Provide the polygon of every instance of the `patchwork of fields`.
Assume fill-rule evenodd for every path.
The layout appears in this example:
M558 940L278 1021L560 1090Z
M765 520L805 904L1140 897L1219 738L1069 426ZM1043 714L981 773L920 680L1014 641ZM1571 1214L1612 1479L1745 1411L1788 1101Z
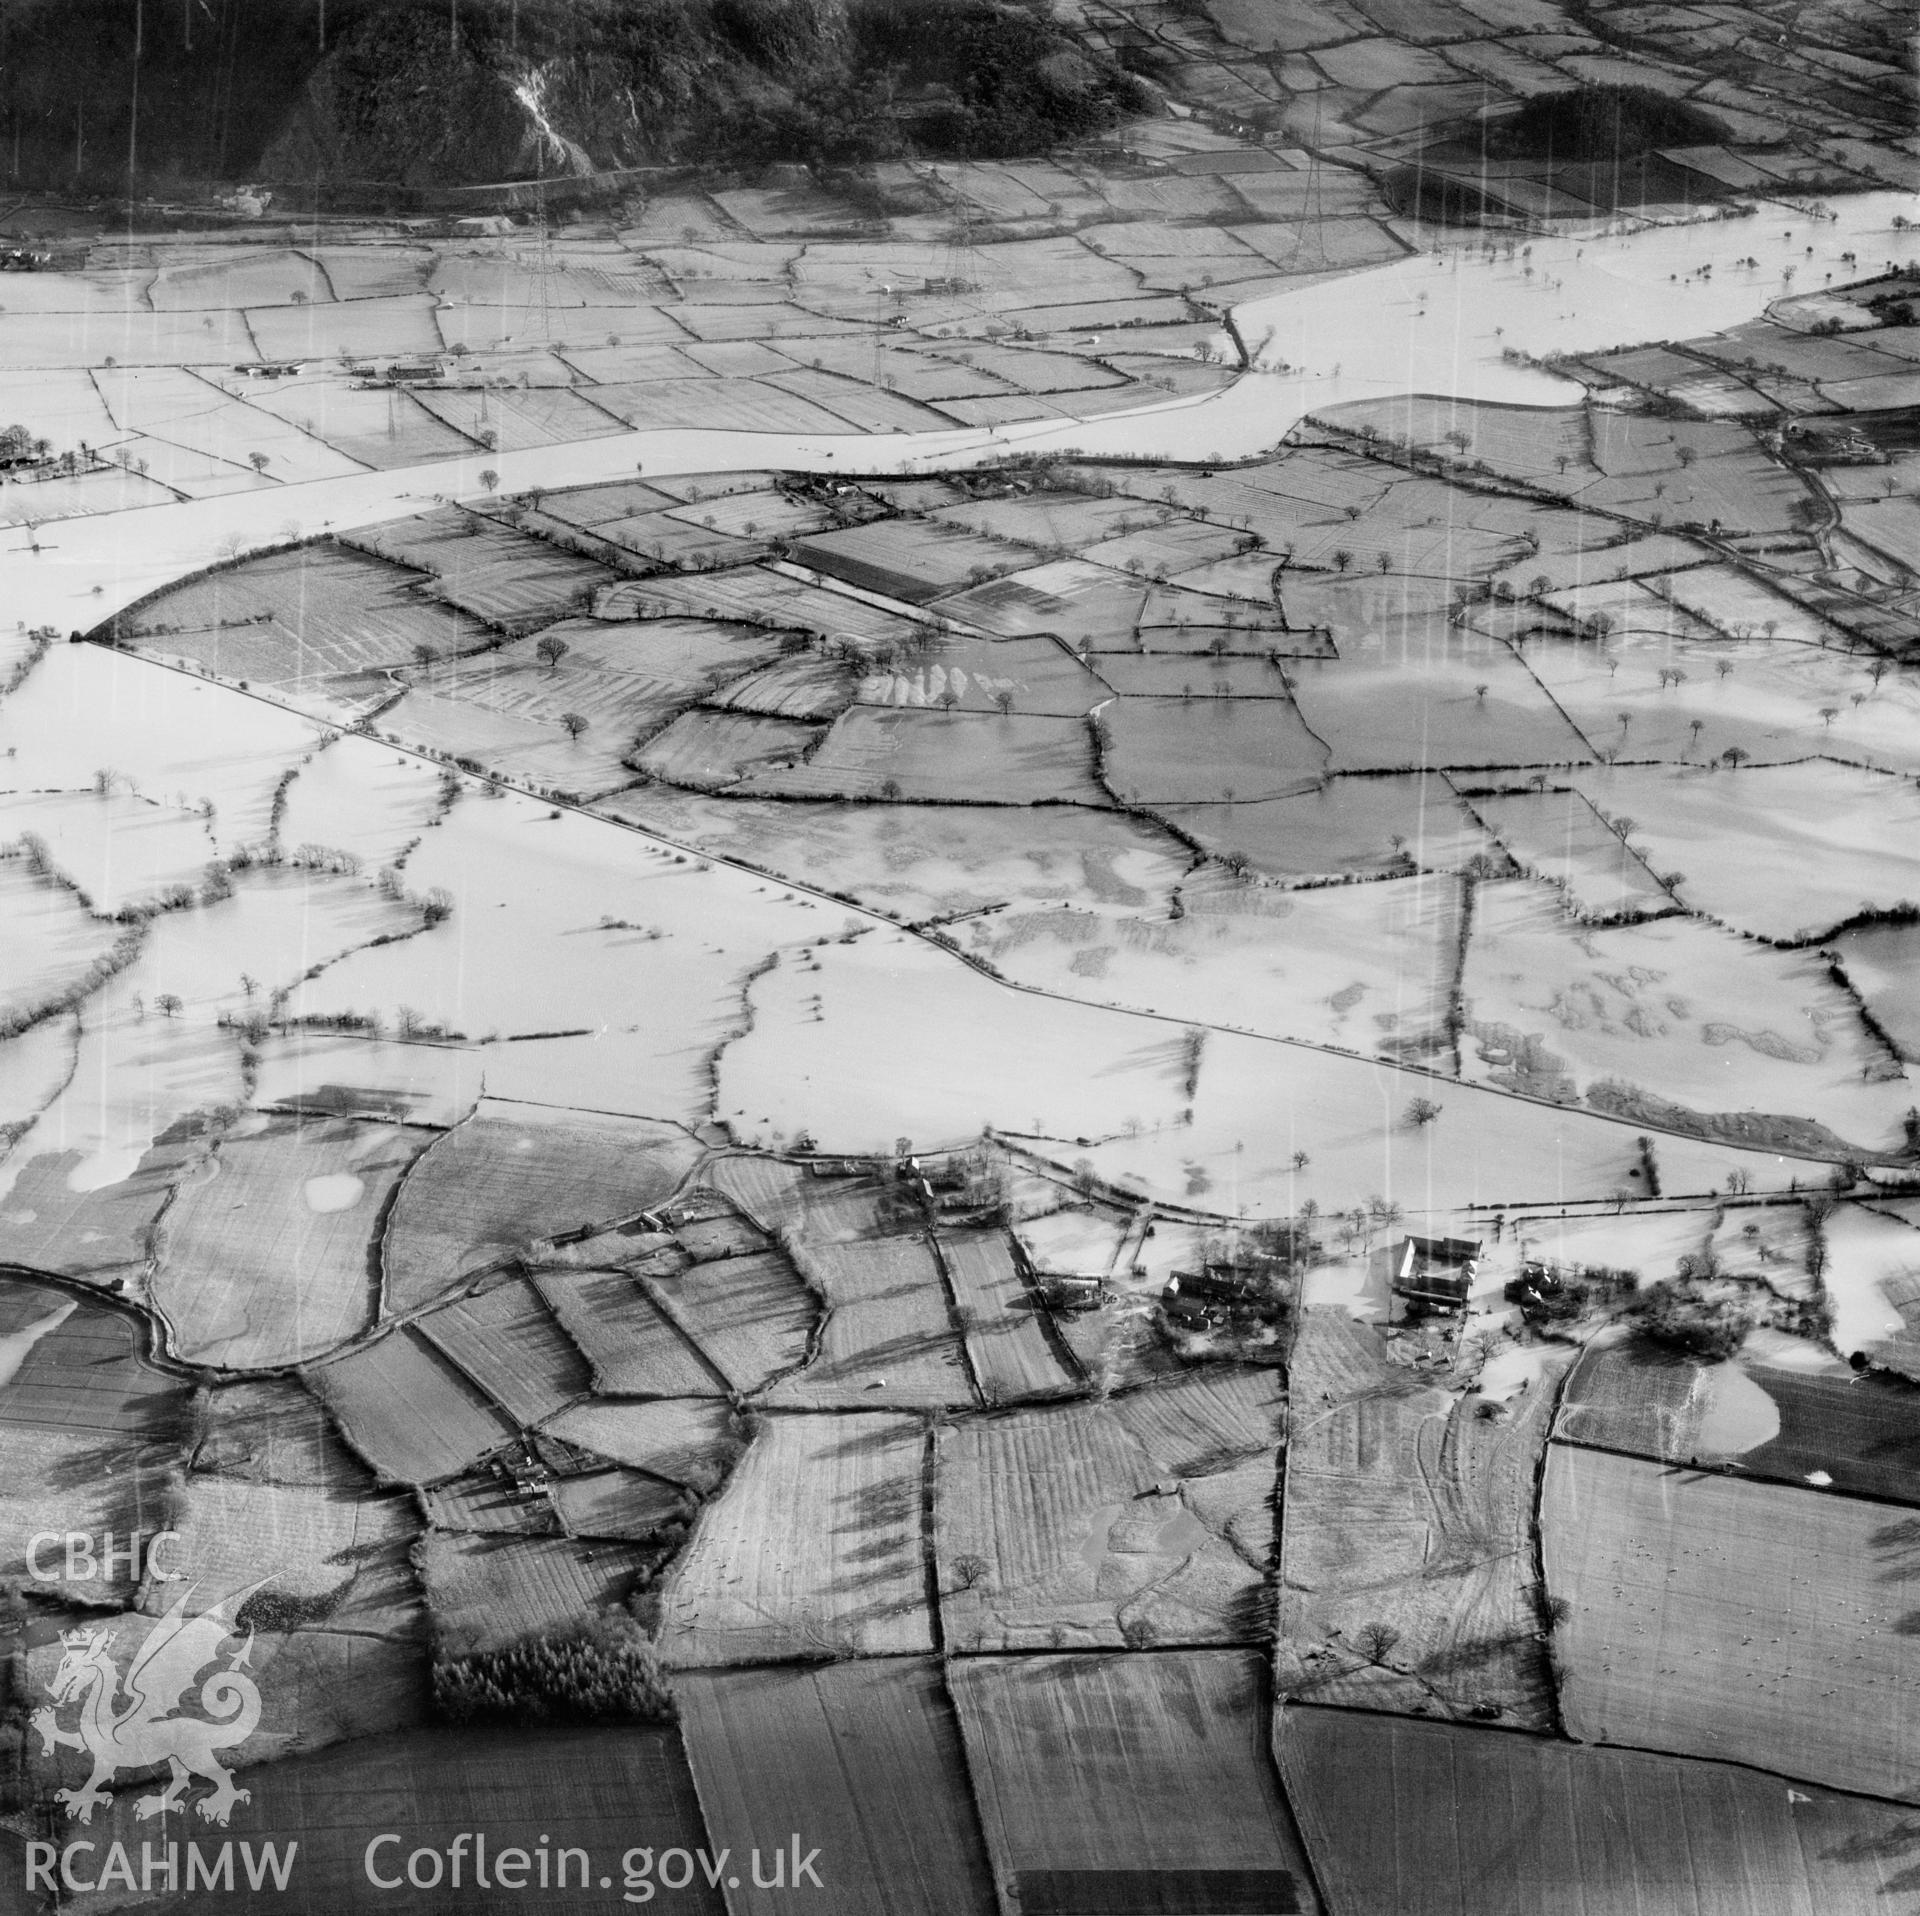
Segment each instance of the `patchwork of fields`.
M623 203L466 237L345 219L95 242L0 299L0 416L48 446L0 477L0 538L19 605L0 641L0 1641L12 1675L2 1864L74 1834L73 1662L96 1627L124 1666L214 1603L260 1713L237 1741L233 1842L301 1841L292 1911L361 1908L373 1825L413 1828L437 1872L484 1825L498 1874L459 1906L508 1908L513 1853L570 1907L775 1915L807 1897L848 1916L1893 1912L1920 1881L1911 1587L1920 1532L1920 879L1915 385L1911 221L1841 188L1920 179L1893 133L1892 9L1710 10L1406 0L1116 2L1077 29L1189 108L1044 159L900 160L755 184L653 177ZM1716 111L1725 136L1619 164L1490 160L1467 136L1490 102L1621 77ZM218 1834L177 1804L151 1822L129 1763L90 1830L106 1846ZM167 1538L172 1564L74 1555L65 1533ZM389 1909L452 1908L403 1842ZM1425 224L1423 170L1483 223ZM1641 297L1688 336L1632 348Z

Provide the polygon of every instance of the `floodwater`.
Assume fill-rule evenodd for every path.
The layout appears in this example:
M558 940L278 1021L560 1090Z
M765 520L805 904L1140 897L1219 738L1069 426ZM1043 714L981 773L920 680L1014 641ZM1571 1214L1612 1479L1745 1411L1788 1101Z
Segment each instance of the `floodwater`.
M1774 299L1920 257L1920 229L1892 226L1916 210L1912 195L1882 192L1832 201L1835 218L1817 220L1772 204L1748 218L1684 224L1606 236L1536 238L1490 260L1453 229L1428 230L1436 250L1238 307L1235 324L1263 363L1287 362L1290 372L1250 372L1221 394L1164 403L1090 423L1056 421L928 434L805 436L688 430L650 431L295 485L58 523L32 555L23 529L0 531L13 617L66 630L86 626L173 578L211 563L231 537L255 544L386 520L429 508L437 495L479 494L479 471L492 466L504 491L605 481L634 474L766 469L875 471L978 462L1006 451L1064 450L1188 460L1253 455L1269 447L1310 411L1412 391L1521 405L1572 404L1581 388L1551 373L1504 359L1503 353L1595 352L1655 340L1695 337L1758 317Z

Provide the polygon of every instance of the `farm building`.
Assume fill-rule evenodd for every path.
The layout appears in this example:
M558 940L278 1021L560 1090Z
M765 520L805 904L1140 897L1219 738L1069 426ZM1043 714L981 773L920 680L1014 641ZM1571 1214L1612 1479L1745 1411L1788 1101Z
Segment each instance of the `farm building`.
M1208 1262L1200 1272L1175 1271L1161 1294L1161 1307L1169 1321L1183 1328L1195 1329L1215 1326L1237 1319L1274 1313L1272 1294L1260 1275L1220 1262Z
M1395 1294L1430 1307L1457 1309L1465 1306L1477 1273L1481 1243L1477 1240L1408 1236L1393 1251L1390 1281Z

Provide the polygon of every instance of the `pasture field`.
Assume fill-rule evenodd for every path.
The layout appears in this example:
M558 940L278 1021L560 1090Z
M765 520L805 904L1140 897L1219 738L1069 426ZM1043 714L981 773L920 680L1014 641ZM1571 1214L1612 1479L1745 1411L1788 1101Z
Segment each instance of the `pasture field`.
M973 921L961 948L989 959L1001 976L1063 995L1329 1044L1416 1062L1448 1053L1448 993L1462 926L1460 887L1449 877L1431 876L1293 891L1207 883L1208 873L1182 889L1179 917L1089 913L1070 908L1011 912Z
M266 463L256 469L281 482L296 483L347 476L363 470L360 464L272 414L258 411L184 366L127 366L93 374L105 404L122 433L148 436L183 451L229 467L236 478L247 473L256 453Z
M1135 629L1149 589L1145 583L1074 558L1049 562L957 592L940 601L938 609L953 618L1006 638L1049 633L1075 646L1110 648L1126 644Z
M372 356L431 356L441 351L442 339L431 295L412 293L294 306L264 306L247 309L245 318L262 356L270 360L342 358Z
M591 1367L594 1392L622 1396L666 1397L719 1395L723 1380L632 1277L619 1271L541 1271L533 1278L542 1296Z
M1522 663L1503 647L1476 643L1472 634L1446 634L1454 645L1413 648L1390 640L1348 648L1339 661L1305 661L1295 671L1294 701L1333 769L1406 771L1430 768L1536 764L1586 764L1593 757L1588 740L1563 716Z
M183 1478L171 1527L179 1534L169 1554L169 1567L198 1588L203 1605L260 1585L265 1594L256 1601L262 1625L315 1625L405 1640L418 1638L422 1621L418 1591L408 1555L419 1532L418 1514L406 1493L372 1494L362 1485L305 1486L252 1482L196 1469ZM137 1605L148 1616L162 1616L180 1593L175 1585L148 1577Z
M258 1777L258 1767L355 1739L380 1738L419 1727L429 1706L419 1642L352 1630L334 1630L322 1625L281 1630L260 1627L253 1631L248 1666L263 1699L260 1721L244 1745L240 1761ZM56 1786L78 1787L92 1768L90 1754L64 1750L41 1756L37 1737L21 1767L23 1792L35 1801L50 1802ZM135 1611L98 1617L112 1632L116 1654L132 1660L160 1621ZM45 1694L64 1649L57 1634L20 1657L22 1679L35 1695ZM129 1787L117 1792L112 1813L131 1817L139 1792Z
M1817 760L1734 772L1618 766L1581 774L1578 786L1597 807L1636 818L1651 866L1684 874L1675 892L1688 905L1742 931L1774 939L1812 940L1868 907L1882 908L1920 896L1920 794L1895 778Z
M970 1369L987 1404L1070 1394L1079 1389L1079 1377L1063 1363L1047 1333L1045 1316L1023 1281L1005 1234L995 1233L950 1234L937 1239L937 1251L956 1303Z
M69 478L44 478L29 484L0 488L0 524L19 526L174 502L180 496L168 486L145 474L117 468L77 474ZM9 406L10 417L28 409Z
M1560 459L1592 476L1594 469L1588 461L1582 408L1542 409L1483 404L1430 395L1403 395L1332 408L1323 417L1348 432L1372 431L1435 451L1448 444L1449 434L1464 433L1468 441L1463 456L1483 461L1504 476L1552 485L1563 471Z
M650 777L699 790L724 790L753 777L777 779L803 768L808 758L829 735L825 726L735 710L694 709L682 713L633 753L632 764Z
M1736 1910L1747 1916L1860 1916L1885 1907L1911 1869L1911 1812L1821 1790L1785 1793L1778 1778L1735 1765L1579 1745L1458 1724L1287 1704L1275 1719L1274 1753L1317 1877L1333 1910L1419 1910L1431 1916L1479 1916L1490 1908L1630 1916L1646 1911Z
M263 1376L207 1385L192 1455L193 1469L242 1482L335 1490L370 1488L367 1469L342 1444L319 1401L293 1377Z
M1912 1089L1814 952L1774 950L1682 916L1600 928L1570 918L1553 890L1523 879L1476 889L1473 933L1460 983L1471 1040L1463 1061L1468 1079L1575 1099L1603 1084L1626 1084L1703 1115L1730 1110L1812 1121L1862 1151L1896 1149Z
M330 369L278 380L269 390L260 390L260 382L215 375L218 385L248 402L250 408L281 420L363 466L384 470L431 461L462 458L475 450L476 442L427 411L406 388L388 387L383 390L363 386Z
M1549 1451L1542 1501L1542 1549L1548 1587L1572 1603L1572 1617L1559 1631L1562 1709L1568 1729L1580 1739L1751 1763L1831 1786L1911 1802L1916 1798L1914 1675L1901 1624L1913 1554L1912 1522L1890 1522L1886 1506L1808 1489L1760 1484L1556 1444Z
M301 1374L331 1413L347 1441L385 1483L429 1484L458 1474L473 1462L513 1441L515 1427L426 1340L404 1327L378 1341Z
M490 442L495 451L510 453L616 434L624 430L624 421L593 403L584 391L564 386L546 385L512 391L473 391L445 388L420 389L414 395L418 403L445 427L480 446Z
M921 1520L925 1440L919 1418L885 1413L846 1413L827 1416L766 1416L719 1496L705 1505L688 1544L662 1588L661 1650L670 1665L694 1667L825 1657L924 1655L932 1650Z
M1296 1338L1288 1385L1299 1407L1289 1435L1284 1496L1277 1682L1283 1695L1306 1701L1408 1710L1434 1696L1461 1712L1486 1699L1526 1728L1552 1723L1550 1679L1527 1586L1534 1580L1530 1542L1535 1479L1564 1359L1549 1358L1543 1378L1499 1422L1477 1417L1471 1404L1389 1363L1379 1334L1336 1307L1309 1308ZM1379 1657L1366 1650L1360 1633L1377 1622L1398 1634Z
M659 510L599 523L591 529L593 538L657 563L691 571L749 563L763 555L764 547L757 541L706 528L669 510Z
M1040 491L1005 498L965 499L934 509L932 515L940 521L1029 548L1052 552L1074 552L1157 520L1167 510L1122 496L1109 499L1085 497L1066 491Z
M635 431L674 428L802 433L846 432L847 422L826 407L769 381L693 379L650 380L592 387L593 403ZM761 340L791 336L795 330L785 309L775 305L739 305L701 308L691 322L702 340Z
M1054 800L1101 806L1109 801L1090 773L1091 747L1086 726L1076 718L903 710L856 705L848 709L803 760L751 772L740 782L743 793L809 797L892 797L931 802L950 802L990 793L1001 804L1028 805Z
M622 574L607 566L560 549L480 514L447 509L357 536L380 553L433 575L432 595L495 626L514 631L585 609L597 591L618 581Z
M639 1402L590 1401L563 1411L546 1427L555 1437L627 1467L673 1482L699 1488L709 1487L725 1474L741 1446L732 1431L730 1410L708 1398L665 1398Z
M647 1121L485 1100L469 1120L442 1136L416 1165L395 1202L384 1239L385 1307L406 1312L434 1299L469 1273L499 1263L539 1238L636 1214L670 1195L694 1160L694 1146L677 1127Z
M132 621L135 644L156 655L191 658L222 678L269 685L289 700L352 694L357 678L411 662L416 645L429 644L445 656L474 651L492 636L479 620L422 592L423 574L342 545L322 545L263 557L184 585Z
M469 1656L504 1649L527 1638L570 1633L603 1614L619 1611L640 1561L638 1553L617 1543L574 1539L429 1532L416 1554L438 1654L445 1657Z
M492 1535L555 1537L563 1532L552 1501L545 1493L523 1494L512 1483L486 1472L478 1471L417 1492L427 1523L438 1531Z
M537 509L540 523L552 521L566 526L591 530L599 525L678 503L680 495L635 479L575 487L541 496Z
M780 1378L768 1401L786 1408L824 1409L862 1404L888 1407L972 1405L976 1397L962 1343L949 1310L941 1264L925 1239L917 1237L880 1238L869 1242L813 1245L794 1238L789 1250L809 1289L824 1301L825 1313L805 1367ZM696 1267L690 1278L696 1281L707 1267Z
M703 617L757 624L772 630L800 630L841 639L869 652L907 640L918 628L904 615L869 604L856 597L765 566L742 566L731 570L678 577L663 575L629 582L602 595L596 603L596 616L607 618Z
M1582 793L1567 787L1533 792L1504 790L1488 795L1468 787L1465 801L1499 846L1527 875L1563 889L1572 908L1586 918L1626 920L1672 910L1674 899L1622 834L1607 823Z
M697 1263L676 1277L663 1276L646 1280L647 1293L734 1392L755 1393L795 1370L806 1358L820 1306L784 1255L770 1251Z
M177 1353L188 1361L230 1369L269 1368L305 1362L344 1342L373 1321L379 1284L370 1269L369 1250L394 1187L434 1138L425 1130L296 1116L260 1119L221 1140L200 1170L180 1187L156 1234L152 1295Z
M70 1146L42 1122L0 1166L0 1261L112 1288L126 1285L138 1294L145 1281L151 1231L177 1185L204 1159L208 1145L203 1137L184 1138L132 1153L132 1162L116 1165L123 1175L103 1185L90 1175L98 1158L94 1138L83 1136Z
M1380 877L1404 868L1408 858L1422 871L1456 870L1493 848L1488 836L1444 779L1429 773L1377 777L1333 777L1306 794L1266 801L1156 807L1175 828L1194 837L1218 856L1243 855L1254 870L1282 882L1349 875Z
M1160 1383L1110 1399L1113 1415L1163 1469L1181 1478L1189 1496L1199 1479L1257 1464L1271 1468L1281 1436L1285 1397L1279 1372L1268 1368L1223 1368Z
M175 368L195 365L218 367L260 359L242 313L144 312L130 305L72 314L15 310L11 308L0 320L0 356L10 367L54 370L94 368L111 355L123 367Z
M514 1277L474 1290L418 1319L418 1330L491 1397L520 1426L539 1425L568 1404L586 1395L592 1379L579 1350L560 1328L534 1284L525 1277Z
M1661 632L1650 620L1648 628L1616 631L1605 654L1586 641L1549 640L1530 646L1526 655L1541 681L1588 736L1634 761L1663 759L1699 765L1725 759L1729 749L1754 764L1789 763L1821 756L1908 773L1920 765L1912 734L1920 706L1912 687L1896 679L1876 688L1869 671L1843 653L1805 646L1796 640ZM1627 588L1601 588L1611 603Z
M828 1858L835 1916L888 1916L907 1908L922 1916L989 1916L996 1907L990 1866L974 1811L957 1721L937 1662L890 1658L806 1667L683 1671L674 1679L682 1735L709 1826L724 1833L799 1829ZM777 1916L793 1898L742 1879L728 1895L733 1916Z
M1277 699L1252 701L1128 698L1115 701L1100 714L1108 738L1102 756L1102 776L1131 803L1151 806L1214 801L1265 800L1302 793L1317 787L1329 768L1329 750L1294 703Z
M549 1492L565 1533L574 1539L652 1541L664 1526L683 1514L687 1503L679 1490L641 1472L613 1468L557 1479Z
M1213 656L1204 658L1193 650L1134 654L1107 653L1100 656L1098 672L1107 687L1124 697L1138 696L1253 700L1285 698L1285 689L1277 675L1284 669L1279 660Z
M942 1616L948 1644L964 1650L1108 1649L1149 1644L1250 1641L1266 1562L1251 1563L1168 1482L1165 1470L1108 1405L1073 1405L970 1421L938 1433L935 1505Z
M1138 574L1143 572L1161 580L1228 557L1240 550L1241 536L1232 529L1172 515L1160 523L1080 548L1076 556L1085 562Z
M1847 976L1903 1058L1911 1063L1920 1061L1920 989L1916 989L1916 979L1920 979L1920 935L1912 925L1869 925L1848 929L1834 942Z
M380 1899L400 1916L423 1916L454 1899L449 1882L436 1891L405 1887L406 1852L415 1846L436 1849L443 1863L458 1834L486 1830L490 1876L492 1859L513 1848L551 1859L567 1908L581 1916L622 1916L633 1908L621 1866L623 1852L732 1847L743 1864L754 1833L744 1828L708 1837L678 1734L671 1726L598 1727L420 1728L411 1726L343 1750L288 1753L218 1835L255 1845L298 1843L298 1861L272 1905L290 1916L334 1916L368 1895L365 1850L371 1834L392 1827L396 1806L405 1806L405 1842L377 1853L376 1865L396 1857L403 1886ZM476 1888L470 1842L458 1902L461 1911L494 1916L524 1907L530 1889ZM135 1819L135 1791L126 1790L96 1826L101 1843L124 1840L135 1857L154 1826ZM688 1916L727 1916L724 1896L698 1871L670 1905ZM583 1853L598 1872L581 1886ZM220 1847L196 1830L203 1856Z
M191 1435L192 1389L148 1360L140 1322L127 1312L74 1298L53 1286L12 1277L0 1282L0 1440L10 1464L0 1484L0 1577L26 1580L28 1543L39 1531L164 1525L173 1513L173 1472ZM66 1582L64 1562L55 1552L52 1587L73 1596L131 1600L132 1569L103 1583Z
M770 1233L790 1228L808 1242L840 1242L883 1234L878 1202L884 1188L880 1180L871 1174L817 1180L802 1166L755 1156L729 1156L708 1165L707 1182Z
M1709 1364L1687 1361L1637 1340L1586 1352L1571 1375L1553 1435L1564 1441L1678 1465L1737 1463L1743 1476L1802 1486L1821 1478L1836 1492L1895 1503L1920 1503L1920 1387L1883 1373L1859 1377L1830 1358L1821 1369L1782 1369L1749 1354L1734 1362Z
M1320 1910L1293 1818L1267 1753L1265 1686L1257 1652L1200 1650L1133 1655L966 1658L948 1666L993 1868L1026 1910L1151 1909L1156 1894L1163 1909Z
M1101 700L1105 689L1097 675L1050 640L1029 638L973 641L944 637L929 664L915 661L877 662L878 668L861 680L859 696L864 704L924 708L931 705L974 712L994 711L1006 699L1005 711L1079 718Z
M1889 1360L1896 1349L1903 1351L1902 1375L1914 1375L1908 1306L1920 1298L1920 1235L1916 1235L1908 1213L1899 1206L1841 1204L1821 1227L1829 1258L1822 1282L1832 1311L1831 1336L1834 1348L1844 1356L1863 1351Z
M1674 573L1660 583L1676 604L1723 632L1748 640L1758 634L1820 647L1830 644L1833 634L1822 620L1743 569L1729 565L1711 565Z
M850 702L858 684L849 668L841 663L804 653L784 657L733 682L711 695L711 703L723 709L818 723L831 722Z

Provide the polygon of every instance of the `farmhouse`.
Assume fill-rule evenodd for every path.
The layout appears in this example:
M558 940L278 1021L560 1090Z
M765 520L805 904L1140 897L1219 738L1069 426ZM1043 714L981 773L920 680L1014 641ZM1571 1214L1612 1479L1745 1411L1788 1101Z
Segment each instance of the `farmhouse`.
M1456 1310L1465 1306L1477 1272L1481 1243L1477 1240L1408 1236L1401 1240L1392 1257L1390 1280L1395 1294L1430 1307Z

